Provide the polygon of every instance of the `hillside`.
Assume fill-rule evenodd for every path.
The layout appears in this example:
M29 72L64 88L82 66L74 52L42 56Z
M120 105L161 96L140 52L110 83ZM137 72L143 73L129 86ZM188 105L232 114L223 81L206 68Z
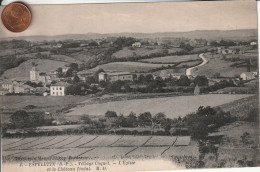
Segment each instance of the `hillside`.
M232 40L249 39L256 39L258 34L256 29L247 29L243 30L229 30L225 31L219 30L202 30L186 32L172 32L144 33L121 33L101 34L97 33L77 34L60 35L54 36L46 36L40 35L25 37L20 37L20 39L31 41L42 41L47 40L45 41L58 40L65 40L69 39L80 40L95 39L99 39L109 37L114 37L123 36L127 37L144 38L148 38L152 39L157 38L182 38L184 37L192 39L200 39L215 40L228 39ZM16 38L4 38L0 40L7 40L18 39Z
M65 62L52 60L42 59L30 59L20 64L19 66L5 71L2 77L5 77L9 79L18 79L22 80L29 79L29 72L32 68L33 67L33 63L38 65L37 66L38 70L42 72L47 72L54 71L58 68L60 67L64 67L67 63Z

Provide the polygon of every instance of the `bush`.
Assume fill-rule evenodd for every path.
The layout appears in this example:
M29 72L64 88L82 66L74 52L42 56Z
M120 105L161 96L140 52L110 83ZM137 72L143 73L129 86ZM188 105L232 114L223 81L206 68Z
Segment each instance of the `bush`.
M246 116L246 121L251 122L258 122L259 120L259 109L257 108L253 108L255 109L251 109L249 112L247 118Z

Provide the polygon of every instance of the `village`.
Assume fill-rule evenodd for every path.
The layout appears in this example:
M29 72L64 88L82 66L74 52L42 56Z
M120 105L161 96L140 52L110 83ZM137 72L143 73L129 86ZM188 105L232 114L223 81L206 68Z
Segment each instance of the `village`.
M6 162L13 158L62 158L70 156L74 158L119 157L171 157L173 161L180 161L184 163L193 162L192 167L197 166L198 160L207 161L205 157L209 154L219 155L233 154L239 159L235 160L241 165L256 163L253 159L253 153L260 144L255 140L258 136L253 129L257 125L259 84L257 40L251 38L238 40L223 39L219 40L180 38L139 38L119 36L84 40L36 41L13 40L3 41L0 85L0 95L3 101L1 106L2 126L2 136L4 140L4 158ZM247 150L246 156L248 159L244 160L242 150ZM39 153L30 155L31 151L40 151ZM29 152L23 154L24 149ZM227 151L227 147L232 149Z
M79 95L85 95L100 92L104 92L106 83L116 83L117 81L121 81L131 84L126 85L133 91L139 90L135 88L146 87L142 84L138 84L138 81L142 82L142 80L154 80L162 83L166 80L166 84L162 84L164 87L169 86L168 82L171 80L186 80L187 84L177 86L194 87L193 94L199 94L201 85L205 91L205 86L206 87L210 87L224 79L233 82L234 87L241 87L241 83L247 83L258 79L258 71L252 71L250 67L252 64L252 58L248 59L245 70L238 75L235 75L231 77L221 77L220 73L216 73L212 76L201 75L196 74L196 70L202 66L211 62L203 57L204 53L202 53L198 56L203 60L194 66L184 68L186 72L182 73L177 73L172 69L166 66L161 66L162 70L158 70L154 72L144 72L122 71L110 70L106 71L100 68L96 71L92 71L79 69L79 64L75 63L68 64L66 67L60 67L49 72L43 72L37 69L37 64L30 69L29 78L21 80L11 79L1 79L0 95L26 95L49 96L58 96L75 95L75 93L66 91L67 88L79 83L87 83L88 88L82 88L86 91ZM245 48L241 48L231 49L222 47L218 47L214 49L210 48L206 50L209 51L214 52L220 56L223 57L236 54L243 55L245 52ZM198 40L189 41L189 46L204 46L210 44L205 41ZM82 47L91 45L99 46L101 41L93 41L88 44L81 44L78 46ZM142 47L141 42L134 42L131 47L137 50ZM204 76L207 81L203 84L193 81L200 77ZM52 46L56 49L61 49L64 44L58 44ZM250 42L248 46L254 47L257 46L257 42ZM230 91L228 92L221 92L224 93L240 93L236 91ZM213 41L211 44L214 45L219 43ZM125 90L124 86L120 86ZM155 45L159 44L157 41ZM95 91L92 90L94 86ZM206 91L208 93L213 91Z

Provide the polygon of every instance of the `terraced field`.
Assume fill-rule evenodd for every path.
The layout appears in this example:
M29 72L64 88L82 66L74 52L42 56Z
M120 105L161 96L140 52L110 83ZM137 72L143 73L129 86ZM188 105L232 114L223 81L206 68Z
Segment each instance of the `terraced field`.
M67 157L76 158L104 158L127 157L148 157L175 156L170 150L175 150L175 152L182 152L182 155L185 147L191 147L195 150L198 149L196 145L190 146L190 137L182 137L160 136L143 136L109 135L68 135L64 136L51 136L35 137L20 139L15 138L13 139L9 139L3 138L2 146L3 150L3 159L14 158L28 159L43 158L69 158ZM183 144L174 145L180 142L183 142ZM190 155L187 150L185 155ZM184 146L178 146L180 145L186 145Z

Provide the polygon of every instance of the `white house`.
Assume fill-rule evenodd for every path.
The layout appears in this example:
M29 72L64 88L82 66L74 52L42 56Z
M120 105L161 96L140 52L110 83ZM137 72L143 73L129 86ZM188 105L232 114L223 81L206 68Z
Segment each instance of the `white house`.
M65 96L65 90L66 88L69 84L65 82L59 82L55 84L52 84L50 87L50 95L53 96Z
M112 72L108 73L103 72L99 73L98 77L99 81L106 81L104 82L110 81L112 82L120 80L125 81L133 81L134 79L134 75L129 72Z
M256 78L257 74L257 72L243 72L240 76L241 79L244 80L251 80Z
M136 42L132 44L132 47L135 48L140 48L141 47L141 43L140 42Z
M16 81L11 81L9 82L9 81L2 84L2 88L9 91L9 93L14 93L15 92L14 89L16 87L18 87L24 84L20 83L22 82Z
M250 42L250 45L253 46L257 45L257 42Z
M54 45L53 48L60 48L64 45L60 44L56 44L58 45Z

